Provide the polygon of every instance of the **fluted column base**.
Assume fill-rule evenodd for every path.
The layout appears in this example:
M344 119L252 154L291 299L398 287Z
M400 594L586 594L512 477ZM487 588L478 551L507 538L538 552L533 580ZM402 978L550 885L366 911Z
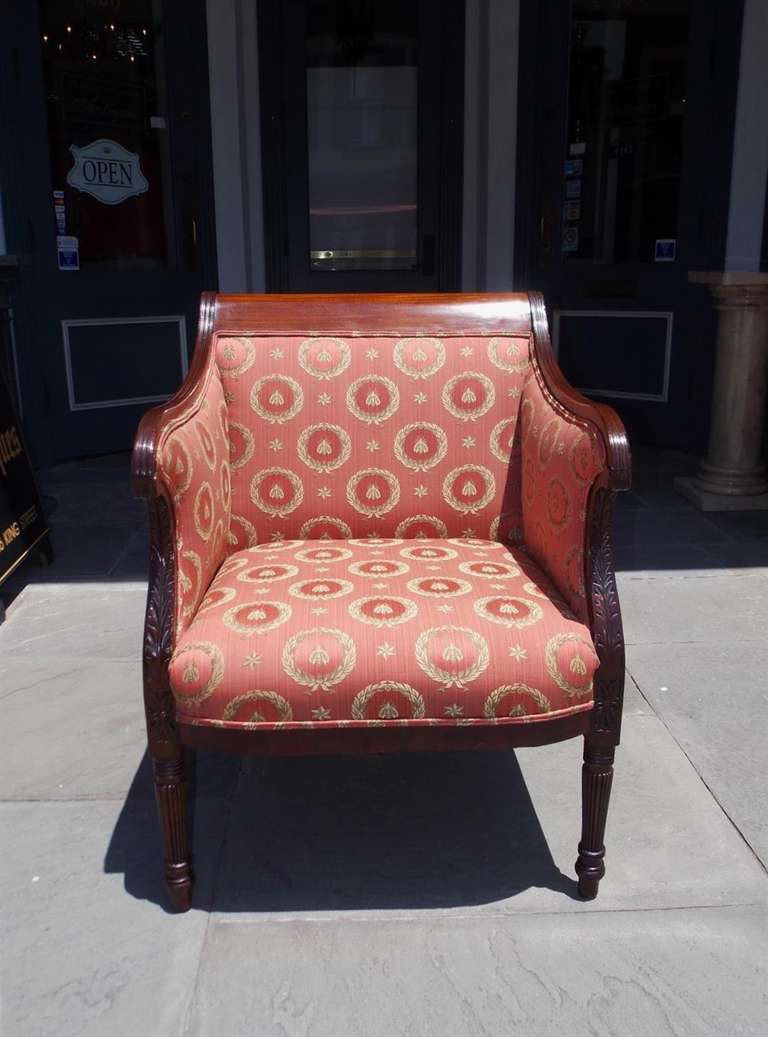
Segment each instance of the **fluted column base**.
M154 770L156 799L163 837L165 881L172 907L177 913L190 910L192 889L194 879L189 857L188 838L186 820L186 792L182 757L154 761Z
M578 881L579 895L585 899L593 899L597 896L599 883L605 873L604 859L605 855L604 836L613 775L613 764L615 751L613 747L592 747L585 743L582 777L582 831L578 858L575 865Z

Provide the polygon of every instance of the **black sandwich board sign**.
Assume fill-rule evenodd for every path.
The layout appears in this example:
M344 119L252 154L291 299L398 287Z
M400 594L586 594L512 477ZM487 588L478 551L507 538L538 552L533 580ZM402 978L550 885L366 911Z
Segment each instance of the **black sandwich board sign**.
M0 584L11 574L36 545L40 543L49 531L41 505L33 471L22 439L19 424L5 379L0 374Z

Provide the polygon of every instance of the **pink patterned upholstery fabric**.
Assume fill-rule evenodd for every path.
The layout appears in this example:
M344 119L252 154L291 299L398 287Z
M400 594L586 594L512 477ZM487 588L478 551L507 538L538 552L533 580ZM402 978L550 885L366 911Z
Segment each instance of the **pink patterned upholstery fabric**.
M515 433L522 392L530 367L528 337L319 337L235 336L219 334L214 345L228 410L233 489L231 535L238 549L279 539L345 538L372 535L409 538L470 536L515 542L521 540L520 445Z
M373 538L340 540L284 539L235 552L224 562L191 623L178 642L169 669L179 720L225 727L364 726L392 722L439 725L484 724L540 721L589 709L597 660L588 629L574 617L555 588L525 552L487 539L449 538Z
M229 448L226 406L220 378L215 364L211 363L199 394L189 403L183 415L169 427L159 445L160 477L166 485L174 518L176 542L176 635L188 625L208 587L229 550L229 519L231 499Z
M543 389L533 368L523 391L519 417L522 457L522 498L524 539L527 549L555 582L577 616L586 622L588 617L585 589L585 526L588 497L595 478L605 465L604 448L594 428L587 422L580 422L572 416L564 417Z

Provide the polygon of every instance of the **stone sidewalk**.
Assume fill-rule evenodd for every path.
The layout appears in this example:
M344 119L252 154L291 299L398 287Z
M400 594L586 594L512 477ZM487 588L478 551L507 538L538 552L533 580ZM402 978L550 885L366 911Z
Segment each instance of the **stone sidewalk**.
M146 544L141 507L128 496L125 456L67 466L43 474L43 490L55 500L52 522L57 561L46 571L29 566L4 592L11 604L0 634L0 769L4 927L2 950L3 1037L240 1037L319 1037L544 1035L640 1037L768 1035L768 796L765 783L768 536L768 515L699 515L671 490L672 475L691 468L690 458L639 453L634 490L622 498L615 526L629 670L624 730L608 823L606 878L594 903L577 900L573 871L580 820L580 743L503 753L245 761L199 753L191 774L197 792L193 837L198 878L194 910L183 916L167 914L160 872L160 847L144 740L139 659L145 590Z

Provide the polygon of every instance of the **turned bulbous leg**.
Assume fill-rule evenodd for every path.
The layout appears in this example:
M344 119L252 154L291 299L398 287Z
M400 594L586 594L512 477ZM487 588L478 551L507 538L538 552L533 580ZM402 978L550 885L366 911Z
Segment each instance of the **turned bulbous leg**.
M585 899L594 899L597 895L599 883L605 872L604 858L605 854L604 835L613 774L614 747L592 747L585 739L584 758L582 773L582 831L578 857L575 867L578 877L578 894Z
M186 793L183 760L180 755L174 758L153 761L156 797L164 844L164 865L166 885L173 910L179 912L190 910L193 881L193 875L190 863L186 819Z

